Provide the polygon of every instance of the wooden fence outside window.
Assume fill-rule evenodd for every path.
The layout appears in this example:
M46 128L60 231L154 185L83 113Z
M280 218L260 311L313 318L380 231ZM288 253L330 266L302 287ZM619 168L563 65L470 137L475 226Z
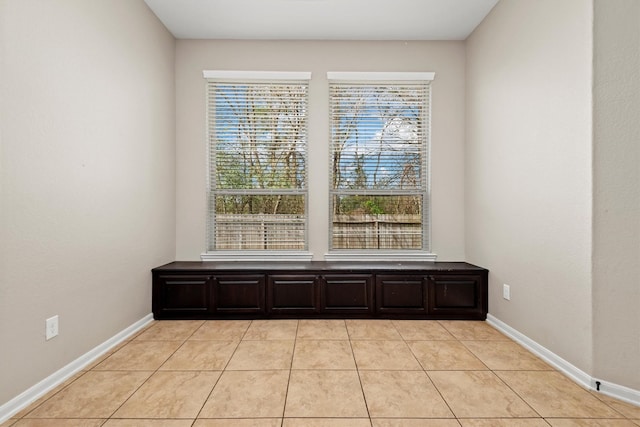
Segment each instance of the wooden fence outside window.
M295 215L233 215L217 214L216 219L216 249L221 250L304 250L301 237L305 232L305 220ZM390 215L352 214L350 215L336 215L333 224L333 249L422 249L422 219L420 215Z

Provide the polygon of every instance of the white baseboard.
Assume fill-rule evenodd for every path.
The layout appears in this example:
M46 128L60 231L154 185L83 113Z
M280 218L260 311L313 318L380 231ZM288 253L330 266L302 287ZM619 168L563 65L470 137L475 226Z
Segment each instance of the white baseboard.
M594 378L533 340L490 314L487 314L487 323L488 323L567 376L580 385L588 389L593 390L628 403L640 406L640 391L632 389L619 385Z
M73 361L1 406L0 407L0 424L9 419L14 415L53 389L58 386L88 365L92 363L112 348L124 341L130 336L140 330L153 321L153 315L149 314Z
M595 390L599 388L599 392L603 394L640 407L640 391L613 383L593 378L591 388Z

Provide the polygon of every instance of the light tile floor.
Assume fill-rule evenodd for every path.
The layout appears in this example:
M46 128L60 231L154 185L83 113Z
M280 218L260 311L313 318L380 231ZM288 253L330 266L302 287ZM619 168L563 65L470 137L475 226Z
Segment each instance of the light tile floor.
M2 425L6 426L205 427L231 426L314 427L395 427L399 426L452 427L516 426L521 427L640 426L640 408L583 389L484 322L458 321L374 320L230 320L226 321L160 321L153 324Z

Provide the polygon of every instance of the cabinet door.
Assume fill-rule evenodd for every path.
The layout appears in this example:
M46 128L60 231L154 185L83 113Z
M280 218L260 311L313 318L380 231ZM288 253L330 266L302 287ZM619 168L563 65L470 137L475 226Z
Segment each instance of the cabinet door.
M427 301L427 289L425 277L419 275L383 274L376 276L376 310L378 313L401 314L405 315L414 314L426 315L428 310Z
M157 319L166 318L197 318L211 312L210 299L210 276L204 275L198 275L178 274L176 275L160 275L156 277L153 283L153 290L152 301L154 317Z
M323 276L321 286L321 312L329 314L372 314L374 310L373 301L373 276L365 274L328 274Z
M216 314L240 314L247 313L264 314L265 310L265 280L264 275L222 275L213 277L213 308Z
M429 313L436 315L447 315L448 317L481 318L486 317L486 297L486 293L483 289L483 280L481 275L432 275L428 277L429 289Z
M267 299L267 309L270 314L296 314L315 313L319 312L319 279L316 275L294 274L282 274L268 276Z

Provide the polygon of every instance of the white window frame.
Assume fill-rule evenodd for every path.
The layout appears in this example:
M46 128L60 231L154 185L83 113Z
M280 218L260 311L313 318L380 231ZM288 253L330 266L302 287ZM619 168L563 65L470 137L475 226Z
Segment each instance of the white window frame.
M312 259L312 254L306 250L216 250L214 251L206 251L201 254L201 261L250 261L254 260L285 261L308 261ZM309 81L311 77L311 72L263 71L239 71L217 70L203 70L203 76L205 80L218 82L227 80L232 81L250 82L289 81ZM308 184L306 190L307 228L305 244L308 248L308 198ZM207 110L207 150L210 150L209 133L209 113ZM207 200L210 196L210 176L207 176ZM207 170L209 175L211 170L209 163L211 156L207 155ZM205 246L209 247L209 228L205 240ZM207 203L207 218L209 218L209 203ZM206 97L208 102L208 94Z
M425 193L423 201L426 221L423 221L423 231L426 235L424 242L424 248L420 250L413 250L341 249L330 249L324 256L325 260L332 261L436 261L437 255L430 252L431 244L431 202L430 198L431 150L430 126L431 120L431 102L432 96L429 96L428 112L429 116L426 132L426 157L424 166L427 172ZM396 82L400 83L432 81L435 77L435 72L327 72L327 79L330 84L340 82L357 84L378 82L385 84ZM329 247L331 247L331 225L328 223L329 235L328 233ZM331 211L329 213L329 221L333 221ZM330 170L332 161L330 158L329 163ZM328 200L328 204L330 207L332 201ZM332 197L331 190L328 197Z

